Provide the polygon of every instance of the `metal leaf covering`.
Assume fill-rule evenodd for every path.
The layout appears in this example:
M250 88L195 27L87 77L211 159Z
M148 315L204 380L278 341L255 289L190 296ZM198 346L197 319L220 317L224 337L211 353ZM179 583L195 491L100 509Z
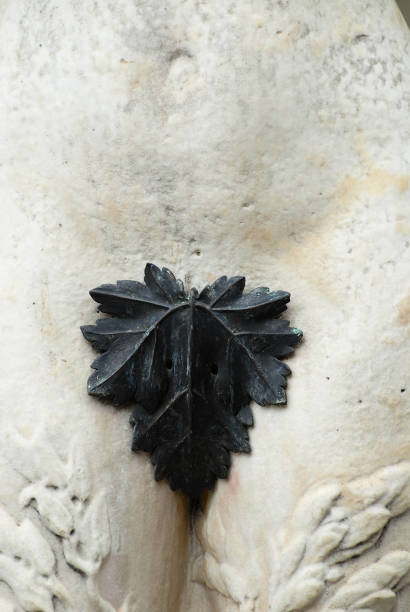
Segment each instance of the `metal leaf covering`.
M262 287L244 294L245 278L241 276L219 278L199 293L194 289L187 293L182 282L176 279L170 270L147 263L143 283L127 280L100 286L90 292L91 297L100 304L99 310L112 316L81 328L86 339L102 354L91 364L94 371L88 381L88 393L101 398L110 398L115 406L132 402L134 407L130 420L133 430L132 450L150 452L156 479L167 478L173 490L181 489L193 500L198 500L203 489L212 489L217 479L229 476L230 452L251 452L247 428L253 424L250 401L254 399L259 405L286 404L286 377L291 371L280 359L293 352L293 347L302 339L302 332L278 316L285 310L291 294Z

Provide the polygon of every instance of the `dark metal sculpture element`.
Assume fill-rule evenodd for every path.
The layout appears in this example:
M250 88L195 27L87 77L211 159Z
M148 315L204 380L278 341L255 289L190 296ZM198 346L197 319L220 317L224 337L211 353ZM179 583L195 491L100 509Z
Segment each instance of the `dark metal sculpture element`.
M103 354L92 363L93 372L88 381L88 393L101 398L110 398L115 405L131 402L136 404L130 419L133 430L132 450L150 452L156 479L168 478L172 490L181 489L195 502L205 488L212 489L217 479L227 477L230 464L230 452L250 452L247 428L254 423L249 405L251 398L261 405L286 403L285 385L290 369L278 359L289 355L302 336L301 330L289 326L289 322L278 317L290 299L289 293L261 287L244 294L245 278L238 276L230 278L221 277L198 293L196 289L186 292L182 283L169 270L147 263L145 270L145 284L126 280L100 286L90 292L91 297L100 304L99 311L114 316L98 320L95 326L85 326L81 328L86 339Z

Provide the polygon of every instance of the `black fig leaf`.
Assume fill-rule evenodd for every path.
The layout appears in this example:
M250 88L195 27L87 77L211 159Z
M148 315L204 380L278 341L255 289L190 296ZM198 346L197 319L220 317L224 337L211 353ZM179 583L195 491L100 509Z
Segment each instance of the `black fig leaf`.
M102 354L90 366L96 371L88 379L88 393L101 398L109 398L115 406L132 401L135 405L130 420L133 430L132 450L150 452L156 479L167 478L172 489L181 489L195 502L205 488L212 489L217 479L229 476L230 452L251 452L247 428L253 424L250 399L261 405L286 403L286 377L291 371L280 359L289 355L303 336L299 329L290 327L288 321L277 318L285 309L291 295L283 291L270 292L265 286L244 294L245 278L240 276L229 278L222 276L198 293L194 288L188 295L182 283L167 269L148 263L145 269L145 284L133 281L118 281L116 285L104 284L89 292L91 297L100 304L99 310L112 316L81 328L86 339Z

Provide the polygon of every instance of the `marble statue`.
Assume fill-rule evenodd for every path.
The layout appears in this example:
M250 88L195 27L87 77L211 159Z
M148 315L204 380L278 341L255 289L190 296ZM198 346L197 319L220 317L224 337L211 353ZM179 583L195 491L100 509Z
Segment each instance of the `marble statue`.
M0 149L2 322L0 416L0 611L5 612L189 612L407 612L410 608L410 445L409 316L410 32L393 0L236 0L96 0L92 3L79 0L3 0L0 6L1 108ZM263 407L253 404L254 426L250 430L251 454L234 454L229 479L218 481L191 530L185 494L171 491L165 480L156 484L148 455L131 452L129 413L87 395L86 383L93 352L78 327L97 318L87 290L120 279L141 279L146 261L171 268L188 286L205 286L221 275L246 275L249 288L267 285L293 294L286 316L304 331L304 340L289 361L288 406Z

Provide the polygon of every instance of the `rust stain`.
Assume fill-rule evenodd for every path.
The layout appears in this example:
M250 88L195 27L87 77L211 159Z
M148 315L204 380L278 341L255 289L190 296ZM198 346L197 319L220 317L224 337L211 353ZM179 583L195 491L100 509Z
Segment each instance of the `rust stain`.
M62 198L61 202L66 218L73 226L72 234L82 244L82 248L86 248L90 250L101 249L101 241L105 234L109 236L123 236L133 231L133 221L138 211L138 227L145 224L145 207L143 201L143 192L138 184L133 187L113 192L106 189L99 189L94 196L95 204L90 214L84 214L79 206L73 203L69 196Z
M33 431L31 427L27 425L22 425L24 426L18 427L19 434L20 433L24 438L29 439L33 436Z
M302 236L302 243L287 251L286 258L292 266L296 265L303 270L306 278L332 301L337 302L340 298L337 288L331 281L330 276L326 270L329 251L329 238L324 240L323 236L331 236L340 225L341 221L346 218L354 206L360 204L362 196L381 196L389 189L393 189L401 195L408 188L409 176L404 174L393 174L383 168L367 164L367 171L357 178L349 174L344 177L336 188L331 198L329 206L322 216L318 216L314 226ZM282 248L286 254L286 244L282 244Z
M342 202L347 204L352 202L363 194L372 195L381 195L389 188L393 188L397 190L399 194L404 193L408 187L409 183L409 175L403 174L394 174L381 167L371 166L364 176L354 177L347 175L342 181L336 194Z
M410 294L400 300L397 307L398 309L398 320L400 324L406 327L410 324Z
M403 215L398 215L396 219L395 230L398 233L410 237L410 222L408 218L407 218Z
M265 244L271 248L274 243L276 230L271 228L271 224L264 224L256 222L248 222L246 225L242 235L243 236L243 240L256 243L260 247Z
M322 56L327 46L327 42L326 41L322 39L323 40L317 40L313 41L312 46L313 52L316 57L319 58Z
M408 411L406 408L407 403L404 396L399 390L390 394L378 395L376 399L379 404L383 407L383 410L388 410L390 417L396 426L405 428L408 420ZM391 453L394 448L390 448L388 452ZM383 456L383 451L380 455Z
M354 208L363 206L363 200L381 197L390 190L400 195L409 188L409 174L393 173L375 164L365 145L364 138L358 138L354 146L358 156L358 174L347 173L336 185L326 203L320 202L321 208L312 216L306 214L308 204L304 199L300 200L301 211L300 215L295 214L293 208L287 212L290 203L280 198L275 198L273 207L271 196L262 195L256 185L248 197L243 197L243 202L248 201L252 205L237 207L238 202L226 202L226 206L220 214L224 226L233 223L241 243L245 241L257 254L264 250L271 253L280 252L283 259L292 269L300 269L309 283L328 299L336 304L341 300L336 278L332 280L330 272L332 267L331 256L331 238L344 224ZM314 166L323 168L329 161L318 152L313 152L309 159ZM236 173L247 174L250 165L240 157L234 166ZM261 165L257 172L263 174L266 169ZM294 201L294 209L298 208L298 202ZM280 221L276 224L275 216L280 217ZM294 228L293 235L290 228Z
M396 393L397 394L392 394L386 395L388 394L378 396L377 401L383 405L389 408L394 409L401 405L403 402L403 398L399 396L401 395ZM399 416L397 412L396 414L396 418Z
M390 335L385 335L382 339L382 343L386 346L393 347L398 345L399 343L398 338L394 336Z
M53 320L52 315L48 303L48 290L47 286L41 289L41 305L42 325L40 329L41 334L47 337L51 337L55 334L55 329Z
M326 165L327 161L325 157L321 154L317 153L312 153L308 158L314 165L319 167L323 167Z
M126 77L128 81L128 87L131 92L137 88L147 86L147 84L153 80L158 72L158 64L154 62L149 61L147 57L145 56L137 61L121 64L122 69L126 72Z

